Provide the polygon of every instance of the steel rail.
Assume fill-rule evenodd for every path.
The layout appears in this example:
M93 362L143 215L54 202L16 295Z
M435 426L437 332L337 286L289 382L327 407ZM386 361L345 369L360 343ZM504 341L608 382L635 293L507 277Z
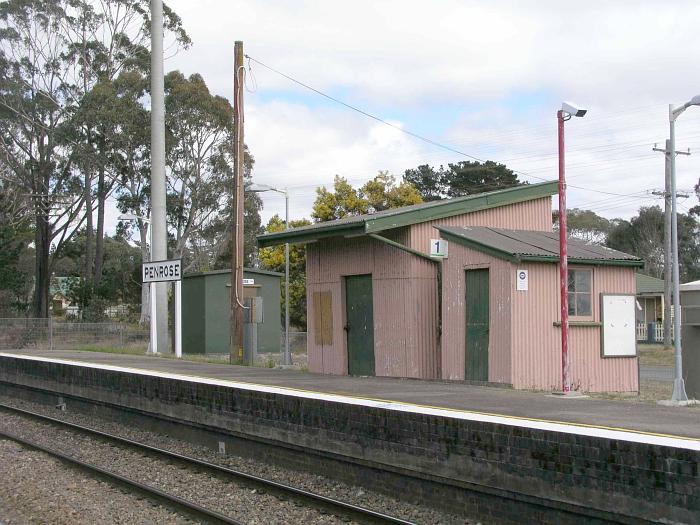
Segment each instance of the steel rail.
M0 409L12 412L68 428L75 431L100 437L126 447L149 452L184 464L190 467L195 466L206 469L220 475L228 476L246 484L260 487L285 497L292 497L303 500L332 513L340 514L363 523L401 525L416 525L415 523L356 505L331 498L309 491L257 476L227 467L157 447L88 427L55 418L31 411L0 403Z
M151 499L162 503L199 522L214 524L237 525L244 525L242 522L201 506L195 503L168 493L156 488L83 461L25 438L0 430L0 438L5 438L16 442L25 447L45 453L71 466L84 471L91 475L98 477L112 484L122 486L142 494Z

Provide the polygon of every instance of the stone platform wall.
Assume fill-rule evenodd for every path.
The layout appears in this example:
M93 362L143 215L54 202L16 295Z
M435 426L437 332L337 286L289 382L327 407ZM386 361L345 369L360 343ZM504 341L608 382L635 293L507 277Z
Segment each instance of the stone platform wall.
M46 390L82 399L124 407L289 446L301 447L374 466L391 468L510 499L588 516L583 522L616 521L632 523L665 520L682 523L696 523L700 514L699 452L690 450L498 424L421 414L199 383L192 381L0 356L0 382ZM494 521L517 522L518 516L505 516ZM546 511L537 521L546 522ZM524 523L534 517L520 516ZM509 508L504 501L504 514Z

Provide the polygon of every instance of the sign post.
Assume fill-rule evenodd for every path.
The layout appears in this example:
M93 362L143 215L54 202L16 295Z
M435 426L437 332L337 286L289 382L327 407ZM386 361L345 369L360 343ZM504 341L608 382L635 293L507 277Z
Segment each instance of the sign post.
M182 263L180 258L175 260L157 261L146 262L142 264L142 279L143 283L166 282L175 281L175 355L179 358L182 356L181 293ZM158 350L158 344L155 334L156 333L152 328L151 332L151 348L154 353ZM155 301L152 301L152 318L153 320L156 312L155 307ZM153 291L154 286L150 285ZM154 324L152 320L152 327Z

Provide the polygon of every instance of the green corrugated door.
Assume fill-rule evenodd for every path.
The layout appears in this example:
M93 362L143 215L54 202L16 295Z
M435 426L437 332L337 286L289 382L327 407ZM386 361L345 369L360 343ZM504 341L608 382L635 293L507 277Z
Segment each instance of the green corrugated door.
M375 364L373 330L372 276L368 275L348 276L345 280L346 302L346 321L345 328L347 336L348 370L349 375L361 375L366 376L375 374Z
M465 380L488 381L488 357L489 335L489 269L466 270L466 345L465 368Z

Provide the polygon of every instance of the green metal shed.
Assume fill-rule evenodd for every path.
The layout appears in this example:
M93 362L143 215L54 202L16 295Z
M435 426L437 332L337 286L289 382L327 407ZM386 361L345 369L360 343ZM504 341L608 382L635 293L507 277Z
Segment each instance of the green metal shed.
M182 344L184 353L229 353L230 335L230 296L231 270L219 270L185 275L182 282ZM257 353L280 352L282 328L280 298L283 274L264 270L246 268L244 272L244 298L255 297L262 297L262 323L257 325Z

